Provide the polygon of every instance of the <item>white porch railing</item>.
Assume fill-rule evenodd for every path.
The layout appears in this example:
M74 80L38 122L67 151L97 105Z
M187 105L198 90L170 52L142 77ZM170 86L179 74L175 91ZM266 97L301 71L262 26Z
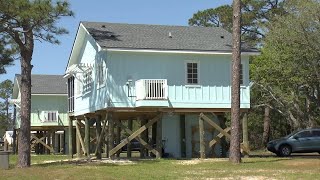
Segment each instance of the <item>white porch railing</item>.
M167 80L165 79L141 79L137 81L136 82L136 92L137 100L156 100L167 99L168 90L167 85Z

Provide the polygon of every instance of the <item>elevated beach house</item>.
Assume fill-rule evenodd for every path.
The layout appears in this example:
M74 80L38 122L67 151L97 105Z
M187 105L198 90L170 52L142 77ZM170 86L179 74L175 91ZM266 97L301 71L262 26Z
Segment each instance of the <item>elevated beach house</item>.
M214 143L214 138L228 137L230 128L225 127L225 112L230 112L231 104L231 79L232 35L224 29L217 27L199 27L129 24L93 22L81 22L79 26L69 60L66 69L65 76L68 80L68 98L70 123L76 123L77 131L77 149L78 155L84 153L88 155L93 152L100 156L102 144L109 143L105 149L108 157L112 157L128 146L128 152L134 139L141 144L141 158L150 155L176 157L221 157L227 149L217 139ZM256 50L243 47L241 58L241 108L243 112L250 108L249 68L249 56L257 54ZM140 124L138 128L132 128L132 122ZM97 135L92 135L93 127L96 127ZM81 127L84 127L85 135L81 134ZM95 142L96 147L91 146ZM132 156L129 151L128 157Z
M65 151L67 146L65 145L67 136L64 136L68 126L67 83L66 79L64 79L62 75L40 75L32 74L31 101L31 148L37 153L41 154L46 152L49 153L61 153ZM20 92L21 76L17 74L14 79L13 95L10 103L14 104L14 108L15 126L14 131L19 133L21 119L20 116L21 90Z

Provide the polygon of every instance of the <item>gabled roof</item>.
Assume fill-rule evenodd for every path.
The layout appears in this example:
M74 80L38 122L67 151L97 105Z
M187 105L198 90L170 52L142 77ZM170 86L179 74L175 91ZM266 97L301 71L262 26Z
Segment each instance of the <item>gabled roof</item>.
M31 83L32 85L31 90L31 94L67 94L67 79L65 79L64 80L63 75L46 75L38 74L34 74L32 75L31 76ZM16 74L16 78L18 81L19 86L21 86L21 76L20 74Z
M184 26L149 25L139 24L124 24L116 23L94 22L82 22L83 25L91 35L102 48L114 48L137 49L169 50L207 51L213 51L232 52L232 34L220 27L206 27ZM249 48L244 45L242 47L242 51L247 52L257 52L256 49Z

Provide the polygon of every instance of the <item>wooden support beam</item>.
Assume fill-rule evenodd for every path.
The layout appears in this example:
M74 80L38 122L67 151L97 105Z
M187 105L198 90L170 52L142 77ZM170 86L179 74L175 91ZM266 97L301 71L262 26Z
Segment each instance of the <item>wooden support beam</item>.
M107 134L107 120L108 114L107 114L104 120L102 129L97 141L97 145L95 150L95 154L99 153L98 152L98 148L101 147L102 147L102 142L105 142L105 134Z
M199 136L200 140L199 144L200 148L199 154L200 152L200 158L203 159L205 158L205 148L204 135L205 131L204 130L204 121L200 116L199 118Z
M35 139L36 143L40 143L41 144L46 148L53 152L54 152L54 149L46 144L46 143L41 140L45 139L45 137L41 138L40 139L33 134L31 134L31 138Z
M142 127L141 127L127 138L122 141L122 142L112 149L111 149L109 153L110 153L109 156L113 155L114 154L129 142L133 139L137 137L139 135L145 130L160 119L161 119L162 114L160 114L154 118L147 123L147 124Z
M81 141L80 143L81 135L80 128L79 124L80 120L76 120L75 124L76 122L76 148L77 158L81 158L82 157L81 146ZM80 136L78 135L79 133L80 135Z
M131 158L132 157L131 146L131 142L128 142L127 147L127 158ZM133 122L132 124L133 120L131 119L129 119L128 122L128 127L129 131L126 133L132 134ZM125 130L126 130L126 128L122 128Z
M86 154L86 150L83 140L81 136L79 124L77 122L76 124L76 131L78 138L79 138L82 149L82 150L84 153L85 154Z
M139 141L141 145L142 145L149 150L154 154L158 153L157 152L157 150L156 150L149 145L146 141L141 138L142 137L136 136L138 137L133 138ZM120 126L126 133L131 134L135 133L133 132L128 128L127 128L123 125L121 123L116 125ZM128 144L130 143L129 141Z
M69 149L69 154L71 157L72 159L73 157L73 136L72 138L73 130L73 121L69 116L69 120L68 133L68 143L69 147L68 151Z
M211 147L215 144L221 141L219 140L225 135L221 133L219 133L214 139L209 142L209 149ZM231 129L229 126L228 128L224 129L225 132L229 133Z
M202 113L200 115L201 118L205 120L205 121L216 129L221 133L228 138L232 137L229 135L231 134L229 134L226 132L218 125L209 118Z
M97 115L96 118L96 140L97 138L96 149L95 154L97 159L101 159L102 147L100 141L101 143L100 135L101 137L101 115Z
M85 136L84 141L86 150L86 154L84 154L88 157L90 157L90 128L89 121L89 117L85 117Z
M114 157L114 155L119 149L118 150L114 152L112 150L114 149L113 145L114 147L114 123L112 114L110 114L108 121L109 130L108 141L109 157L109 158L113 159Z
M156 158L159 159L162 157L162 150L163 146L162 141L162 122L161 118L163 117L158 118L160 119L157 123L157 127L156 142L157 153L156 154Z
M215 123L209 118L202 113L201 112L200 117L203 119L209 124L219 131L221 133L226 137L230 139L231 137L231 135L227 132L223 130L220 126ZM242 150L247 152L248 153L249 153L249 149L245 146L242 144L240 144L240 146Z

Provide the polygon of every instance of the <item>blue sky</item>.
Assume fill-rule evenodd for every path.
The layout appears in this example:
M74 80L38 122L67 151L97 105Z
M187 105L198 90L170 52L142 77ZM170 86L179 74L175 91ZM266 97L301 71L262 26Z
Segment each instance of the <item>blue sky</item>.
M71 8L75 14L75 18L69 17L61 19L58 23L58 25L64 27L69 31L69 35L58 36L61 43L60 45L54 45L43 42L36 42L32 63L34 67L32 71L33 74L63 74L68 60L76 33L78 25L80 21L113 22L124 23L147 24L174 25L188 25L188 20L196 11L220 6L226 4L231 4L232 0L92 0L88 1L70 0ZM14 66L7 68L7 74L0 75L0 81L7 79L13 80L15 74L20 74L20 65L19 61L16 61Z

